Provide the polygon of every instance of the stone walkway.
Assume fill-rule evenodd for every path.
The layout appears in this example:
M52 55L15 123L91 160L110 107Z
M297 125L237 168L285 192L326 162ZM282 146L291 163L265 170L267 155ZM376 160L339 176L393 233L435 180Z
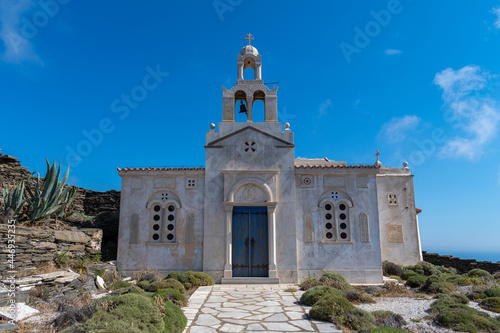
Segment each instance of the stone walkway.
M284 290L290 287L298 287L287 285L216 285L207 287L201 287L190 297L188 305L183 310L188 319L188 325L185 332L190 333L235 332L275 332L342 332L330 323L312 320L308 316L309 307L301 305L299 300L304 291L288 292Z

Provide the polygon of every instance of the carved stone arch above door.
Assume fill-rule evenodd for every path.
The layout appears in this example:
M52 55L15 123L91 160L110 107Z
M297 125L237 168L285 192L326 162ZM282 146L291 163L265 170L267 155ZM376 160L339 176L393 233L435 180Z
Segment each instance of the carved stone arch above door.
M261 180L254 178L244 178L237 181L232 185L230 190L228 194L226 202L256 202L254 203L263 202L273 202L274 198L273 194L269 185Z

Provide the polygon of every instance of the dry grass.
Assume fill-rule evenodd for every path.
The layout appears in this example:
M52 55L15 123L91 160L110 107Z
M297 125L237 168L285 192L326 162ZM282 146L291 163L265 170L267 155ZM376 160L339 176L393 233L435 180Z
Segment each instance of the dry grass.
M383 296L398 297L407 297L413 295L412 291L407 289L404 285L399 284L395 282L386 282L383 287L382 294Z
M283 290L286 292L296 292L299 290L295 287L289 287Z

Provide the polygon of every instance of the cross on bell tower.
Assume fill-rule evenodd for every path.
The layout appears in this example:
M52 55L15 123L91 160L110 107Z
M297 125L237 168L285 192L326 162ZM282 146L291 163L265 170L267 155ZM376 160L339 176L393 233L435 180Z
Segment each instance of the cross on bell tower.
M254 38L253 38L251 33L249 33L245 39L248 40L248 45L251 45L251 40L254 40Z

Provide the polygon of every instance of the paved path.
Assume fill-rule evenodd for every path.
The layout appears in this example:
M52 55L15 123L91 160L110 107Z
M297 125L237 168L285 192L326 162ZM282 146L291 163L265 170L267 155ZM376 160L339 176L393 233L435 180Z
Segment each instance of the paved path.
M308 316L309 307L301 305L298 300L304 291L286 292L285 289L298 286L282 285L215 285L207 287L201 287L190 297L188 306L182 308L188 319L188 325L185 332L190 333L235 332L287 332L342 332L330 323L312 320Z

